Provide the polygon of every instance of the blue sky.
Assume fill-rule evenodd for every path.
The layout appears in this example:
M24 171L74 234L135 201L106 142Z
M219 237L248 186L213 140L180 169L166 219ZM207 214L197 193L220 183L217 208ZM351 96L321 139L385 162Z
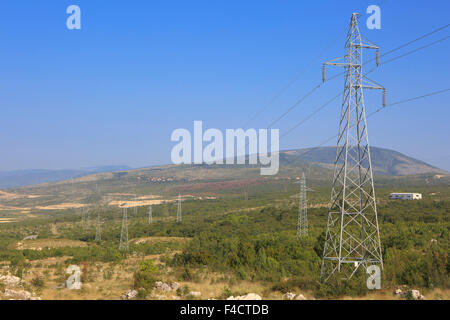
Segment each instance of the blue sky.
M166 1L95 1L5 0L0 2L0 92L1 114L0 121L1 147L0 170L35 168L67 168L122 164L139 167L170 162L171 132L178 127L192 130L194 120L202 120L205 128L241 128L283 88L302 71L300 78L268 107L264 113L249 123L249 127L264 128L321 80L321 63L343 55L346 30L352 12L364 13L370 4L381 6L382 30L368 30L363 17L360 22L361 33L381 47L382 53L448 23L449 0L423 1L323 1ZM390 148L450 170L449 93L393 107L369 118L370 145ZM450 87L449 39L380 68L371 74L372 79L384 85L388 91L388 103ZM337 133L340 104L339 99L280 141L282 149L314 147ZM284 132L342 89L344 79L337 79L323 86L275 126ZM80 5L82 13L82 30L66 29L66 8L72 4ZM387 59L447 36L449 28L385 58ZM367 113L378 108L381 99L378 93L367 93ZM342 70L330 70L330 76Z

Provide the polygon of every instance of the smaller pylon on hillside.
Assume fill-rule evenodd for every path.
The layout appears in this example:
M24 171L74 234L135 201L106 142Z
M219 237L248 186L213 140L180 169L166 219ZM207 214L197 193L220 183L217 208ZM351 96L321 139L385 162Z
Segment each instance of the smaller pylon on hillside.
M179 193L178 197L178 201L177 206L178 204L177 212L177 216L176 221L177 223L181 223L182 221L182 210L181 205L182 199L181 201L181 196Z
M138 198L136 193L134 196L134 202L133 213L135 217L137 217L138 209Z
M91 226L90 213L90 208L89 210L88 208L87 213L85 213L86 217L86 221L85 228L87 232L89 230Z
M124 207L123 210L123 215L121 233L120 242L119 246L119 250L126 251L130 250L129 249L128 236L128 224L127 211L127 207Z
M85 228L86 219L84 218L86 218L85 215L85 209L83 206L81 209L81 224L82 228Z
M148 223L151 224L152 224L152 205L150 205L149 208L149 212Z
M304 236L308 236L308 229L307 208L306 185L306 180L305 175L303 172L302 175L300 182L299 206L298 216L297 233L297 239L299 239Z
M95 241L101 241L101 215L100 211L98 211L97 220L96 228L96 232Z

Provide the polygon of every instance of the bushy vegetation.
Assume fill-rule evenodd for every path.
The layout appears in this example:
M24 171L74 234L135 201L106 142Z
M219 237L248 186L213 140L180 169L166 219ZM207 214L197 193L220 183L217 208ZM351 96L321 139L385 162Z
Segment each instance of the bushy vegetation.
M134 281L134 288L139 291L139 296L143 298L150 294L153 288L156 281L156 275L158 271L157 267L154 265L152 260L144 260L139 263L138 270L135 272L133 277Z
M184 237L190 241L147 242L131 242L128 254L135 256L144 256L177 252L174 256L165 255L160 259L175 270L182 280L195 281L197 272L206 268L211 271L226 274L238 281L248 280L265 282L272 290L287 292L295 289L313 291L317 297L333 297L345 295L363 295L367 292L365 274L358 274L350 281L344 282L333 279L324 284L320 282L319 276L327 211L326 205L309 209L310 235L299 242L296 238L297 207L294 200L288 196L297 191L290 186L285 192L275 191L272 185L264 192L264 186L258 186L249 192L248 201L228 191L221 198L205 201L184 201L183 206L183 223L173 223L177 208L172 204L164 204L153 207L154 224L147 224L147 207L139 208L137 215L130 217L129 232L131 238L160 237ZM428 189L423 186L424 201L387 201L387 195L392 189L380 189L379 218L384 262L383 287L395 287L401 285L423 288L450 288L450 263L448 256L450 249L450 202L447 188ZM102 241L95 242L95 228L84 229L78 216L71 214L60 215L56 218L38 219L0 226L0 261L8 261L15 274L20 275L26 269L29 262L52 257L67 257L66 264L92 262L121 263L125 254L118 249L120 230L120 213L117 209L102 213L104 219ZM39 234L40 238L60 238L83 241L88 246L78 247L44 248L40 250L17 250L13 245L30 234ZM143 260L134 275L134 285L142 297L149 295L158 271L150 260ZM321 203L329 197L329 189L318 187L310 198L312 203ZM59 235L51 234L49 223L57 223ZM433 191L441 196L426 196ZM105 273L105 279L112 277Z

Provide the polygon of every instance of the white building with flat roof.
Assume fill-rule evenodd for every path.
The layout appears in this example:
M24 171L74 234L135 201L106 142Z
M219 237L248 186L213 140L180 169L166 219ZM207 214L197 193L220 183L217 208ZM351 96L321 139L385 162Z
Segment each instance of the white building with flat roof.
M422 194L420 193L392 193L389 195L389 199L396 200L396 199L401 200L421 200L422 198Z

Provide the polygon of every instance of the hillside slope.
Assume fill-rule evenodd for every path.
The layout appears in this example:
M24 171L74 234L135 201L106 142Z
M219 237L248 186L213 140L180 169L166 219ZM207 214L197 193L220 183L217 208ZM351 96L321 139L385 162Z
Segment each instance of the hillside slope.
M447 174L448 172L430 165L420 160L409 157L397 151L375 147L371 147L371 157L374 174L396 176L413 175L429 173L443 174ZM290 165L295 165L300 161L305 162L311 162L329 169L333 168L336 155L336 147L321 147L315 148L285 151L280 153L281 164Z

